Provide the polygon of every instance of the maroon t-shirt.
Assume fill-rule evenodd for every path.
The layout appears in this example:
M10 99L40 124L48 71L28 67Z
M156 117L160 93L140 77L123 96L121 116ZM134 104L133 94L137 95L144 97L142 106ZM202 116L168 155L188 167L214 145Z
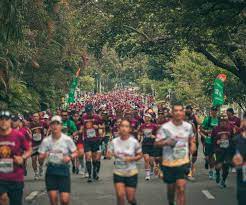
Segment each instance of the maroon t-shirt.
M155 139L152 138L152 135L155 135L158 128L157 124L153 123L145 123L141 125L140 130L143 134L143 143L141 144L146 145L153 145L153 144L155 140Z
M221 151L226 149L230 149L232 144L233 130L232 126L229 123L226 127L216 126L212 131L211 137L212 137L214 147L214 151L216 152ZM217 143L219 139L221 142L222 143L218 144Z
M230 123L233 127L236 126L239 128L241 123L241 122L240 118L239 118L235 116L234 116L230 118L228 118L228 119Z
M36 147L40 145L41 144L45 134L46 125L41 122L31 122L30 127L30 129L32 133L32 147Z
M9 135L5 136L0 136L0 180L7 181L23 182L24 180L24 171L23 166L19 165L14 164L14 156L22 156L23 152L29 150L30 148L30 144L25 138L25 137L20 131L16 130L12 130L12 131Z
M87 115L89 114L84 114L82 117L82 123L84 127L83 132L84 140L87 141L95 141L99 140L99 134L98 129L96 129L92 126L102 124L102 120L98 115L94 114L91 116Z

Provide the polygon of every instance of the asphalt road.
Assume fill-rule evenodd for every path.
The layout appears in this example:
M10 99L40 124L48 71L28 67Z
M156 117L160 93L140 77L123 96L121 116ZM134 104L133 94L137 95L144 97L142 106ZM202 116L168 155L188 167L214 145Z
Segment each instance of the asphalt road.
M236 177L236 173L230 173L227 183L227 188L221 189L215 182L208 179L207 172L203 167L203 161L201 154L197 163L196 176L196 181L192 182L188 182L186 192L188 205L237 205L236 196L236 188L235 183ZM88 184L85 178L82 178L81 175L72 175L72 192L71 205L115 205L116 203L112 180L112 161L106 160L102 160L102 166L99 181ZM138 162L140 171L137 195L138 204L143 205L168 205L166 195L166 186L160 179L154 178L150 181L145 182L144 177L143 161ZM33 179L33 173L29 162L28 175L25 180L24 201L24 205L49 205L48 197L45 188L44 180L42 179L35 181Z

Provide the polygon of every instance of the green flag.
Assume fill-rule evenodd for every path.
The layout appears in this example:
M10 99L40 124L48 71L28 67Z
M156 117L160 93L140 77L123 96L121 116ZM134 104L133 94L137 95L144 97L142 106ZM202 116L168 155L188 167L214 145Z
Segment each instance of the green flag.
M213 106L219 106L224 104L224 83L220 78L216 78L214 82L214 86L213 99Z
M72 103L75 102L74 96L76 88L78 84L78 77L75 77L72 82L70 86L69 95L68 99L68 103Z

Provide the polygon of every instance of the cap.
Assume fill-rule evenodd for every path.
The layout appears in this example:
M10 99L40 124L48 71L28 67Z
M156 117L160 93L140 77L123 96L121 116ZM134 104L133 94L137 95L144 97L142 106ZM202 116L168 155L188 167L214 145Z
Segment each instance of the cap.
M19 120L19 116L17 115L11 115L11 120L16 122L17 121Z
M49 119L49 115L47 114L46 114L42 117L45 119Z
M1 111L0 114L0 118L6 118L10 119L11 117L11 113L8 111Z
M51 124L53 122L57 122L61 124L62 124L62 118L60 116L56 115L52 117L51 120Z

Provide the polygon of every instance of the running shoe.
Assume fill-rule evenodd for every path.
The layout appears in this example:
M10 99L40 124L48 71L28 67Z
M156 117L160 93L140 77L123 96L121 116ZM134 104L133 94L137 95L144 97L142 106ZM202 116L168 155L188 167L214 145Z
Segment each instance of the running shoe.
M220 188L226 188L226 185L224 180L221 180L219 184Z
M146 176L145 179L147 181L151 180L150 179L150 176Z
M213 177L214 175L212 170L210 170L208 175L210 180L213 180Z

